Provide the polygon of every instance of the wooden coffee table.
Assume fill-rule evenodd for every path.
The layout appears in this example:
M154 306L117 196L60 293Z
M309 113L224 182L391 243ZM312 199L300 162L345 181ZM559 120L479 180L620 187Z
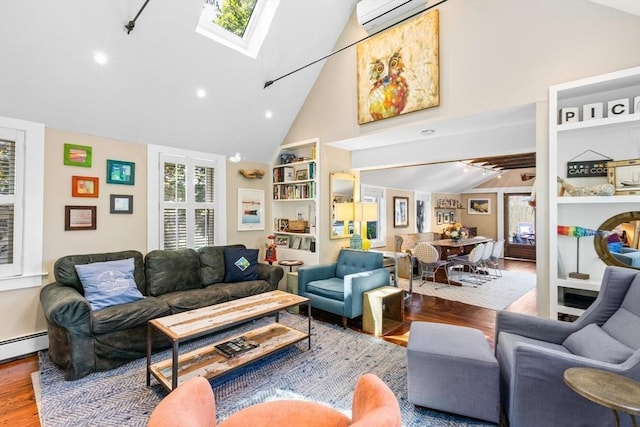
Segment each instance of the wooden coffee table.
M309 350L311 346L311 317L308 315L308 329L306 333L279 323L279 311L301 305L307 305L307 313L311 312L308 298L277 290L228 302L151 320L148 325L147 346L147 386L150 385L152 374L169 392L191 377L202 376L208 379L214 378L241 367L300 341L307 339ZM233 336L187 353L179 354L179 343L231 328L236 325L255 319L261 318L275 313L275 322ZM258 347L230 358L224 356L215 350L215 345L242 336L259 343ZM160 333L172 341L172 358L151 364L152 339L154 333Z

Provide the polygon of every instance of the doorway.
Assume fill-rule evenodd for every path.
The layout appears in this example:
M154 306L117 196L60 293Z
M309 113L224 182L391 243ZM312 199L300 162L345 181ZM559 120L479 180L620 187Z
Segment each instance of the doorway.
M526 193L504 193L504 220L505 250L504 257L509 258L532 260L536 260L536 240L535 213L534 208L529 205L530 194Z

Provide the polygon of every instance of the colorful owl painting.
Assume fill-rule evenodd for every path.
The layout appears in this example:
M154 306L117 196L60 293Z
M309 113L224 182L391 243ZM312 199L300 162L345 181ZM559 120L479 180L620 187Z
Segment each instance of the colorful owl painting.
M392 117L414 111L439 105L439 55L438 32L438 10L421 13L416 17L372 37L358 44L357 49L358 95L358 120L360 124Z
M378 120L399 115L403 110L406 104L409 89L406 80L401 74L403 70L403 65L400 49L391 55L386 65L382 60L378 59L373 62L370 72L370 80L372 80L373 84L368 96L369 113L374 120Z

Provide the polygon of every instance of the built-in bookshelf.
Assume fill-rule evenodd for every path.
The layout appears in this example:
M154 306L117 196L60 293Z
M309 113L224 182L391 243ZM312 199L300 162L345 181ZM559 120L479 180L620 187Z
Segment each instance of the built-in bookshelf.
M571 164L584 161L585 165L633 159L637 159L640 148L640 106L636 105L640 99L640 67L552 86L549 90L549 226L548 234L549 253L550 317L569 321L581 315L598 293L606 264L601 260L596 251L593 236L577 238L558 234L557 225L576 226L596 230L609 218L623 212L640 210L640 194L619 194L608 196L581 196L577 197L561 196L559 191L558 177L576 187L586 187L609 183L610 176L607 172L596 174L587 173L585 168L580 169L586 176L572 176ZM579 270L587 279L577 278L570 274Z
M317 264L319 260L318 236L319 230L319 219L318 210L320 197L318 189L319 173L319 140L315 138L308 140L282 145L272 167L272 204L273 222L272 231L275 236L276 248L278 260L300 260L307 264Z

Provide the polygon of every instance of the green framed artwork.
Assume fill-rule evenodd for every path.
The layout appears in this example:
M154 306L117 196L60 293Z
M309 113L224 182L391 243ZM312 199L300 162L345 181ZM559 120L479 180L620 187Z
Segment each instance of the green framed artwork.
M92 163L92 147L73 144L64 143L64 165L86 167L91 167Z
M135 181L135 162L130 162L115 160L107 160L107 183L127 185L134 185Z

